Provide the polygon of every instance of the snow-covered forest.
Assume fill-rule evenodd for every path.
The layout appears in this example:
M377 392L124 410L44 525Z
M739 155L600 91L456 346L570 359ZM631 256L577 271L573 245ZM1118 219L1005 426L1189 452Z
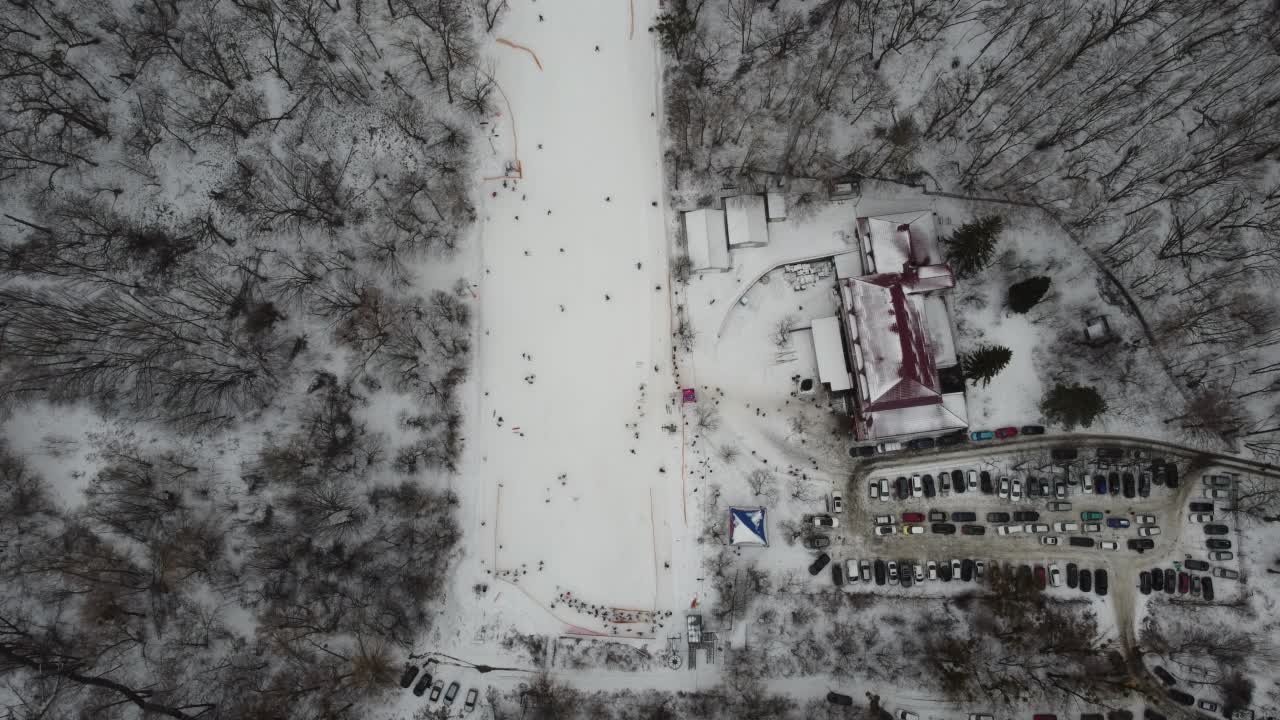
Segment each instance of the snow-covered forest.
M1266 0L1074 0L1061 4L1026 0L827 0L817 3L741 0L675 0L656 27L673 62L667 71L668 170L690 203L704 203L724 183L804 189L802 181L877 178L921 185L930 190L1005 201L1014 213L1027 206L1061 229L1096 268L1100 291L1138 323L1144 343L1178 391L1159 420L1188 440L1236 447L1272 457L1280 450L1277 297L1270 287L1280 266L1280 182L1274 167L1280 148L1280 13ZM1060 353L1049 353L1046 375L1069 376L1081 370Z
M464 443L455 391L468 376L471 312L463 285L430 269L458 249L473 218L472 142L493 88L477 46L506 3L423 0L342 3L331 0L188 0L104 3L87 0L25 0L5 4L0 29L0 407L11 428L52 407L87 406L96 419L84 477L47 475L12 447L0 445L0 667L5 673L5 705L11 717L362 718L361 706L395 685L401 658L431 625L458 535L452 496L436 478L452 469Z

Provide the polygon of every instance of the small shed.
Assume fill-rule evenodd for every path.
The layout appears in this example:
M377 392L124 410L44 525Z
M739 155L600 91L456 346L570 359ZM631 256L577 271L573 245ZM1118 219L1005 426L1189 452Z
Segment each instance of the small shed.
M768 222L779 222L787 219L787 200L785 194L778 192L771 192L766 194L766 213Z
M684 229L692 270L699 273L710 272L725 272L731 267L726 235L725 214L724 210L708 209L699 209L683 213Z
M767 218L764 195L740 195L724 198L724 204L729 248L758 247L768 244Z
M820 382L827 384L832 392L843 392L853 388L852 376L848 370L844 348L840 332L840 318L834 316L813 319L811 329Z
M1115 339L1106 317L1102 315L1087 319L1085 323L1084 334L1087 343L1094 346L1103 345Z

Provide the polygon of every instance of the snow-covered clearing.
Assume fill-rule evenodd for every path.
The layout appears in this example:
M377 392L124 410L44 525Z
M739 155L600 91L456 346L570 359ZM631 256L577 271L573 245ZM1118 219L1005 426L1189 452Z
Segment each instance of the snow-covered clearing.
M502 41L489 48L506 107L489 140L494 155L482 161L481 173L492 178L517 159L523 178L483 180L474 289L478 310L474 411L460 484L472 542L459 583L479 582L490 568L513 585L493 584L490 593L525 593L568 625L629 636L654 634L653 623L614 626L556 600L564 591L590 605L647 610L671 608L672 533L684 529L680 508L680 437L660 427L680 420L673 405L668 292L657 109L658 62L654 37L645 31L654 3L636 2L634 36L629 2L515 4L495 34Z

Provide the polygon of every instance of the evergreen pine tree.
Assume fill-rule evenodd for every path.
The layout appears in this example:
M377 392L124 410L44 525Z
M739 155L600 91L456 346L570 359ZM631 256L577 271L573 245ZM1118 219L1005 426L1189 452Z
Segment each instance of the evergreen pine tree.
M960 362L966 378L975 384L980 381L984 387L988 385L993 377L1003 370L1011 360L1012 355L1011 350L1003 346L982 344L971 353L965 353L960 356Z
M1008 294L1008 306L1014 313L1025 313L1039 303L1048 290L1051 284L1051 278L1044 276L1036 276L1010 286Z
M1049 421L1059 423L1069 430L1077 426L1090 427L1097 416L1106 412L1108 405L1095 388L1086 386L1056 384L1052 391L1046 393L1041 403L1041 411Z
M954 232L946 245L945 250L948 262L958 277L968 277L974 275L987 267L990 263L1000 234L1003 228L1003 217L993 215L979 218L970 223L963 224Z

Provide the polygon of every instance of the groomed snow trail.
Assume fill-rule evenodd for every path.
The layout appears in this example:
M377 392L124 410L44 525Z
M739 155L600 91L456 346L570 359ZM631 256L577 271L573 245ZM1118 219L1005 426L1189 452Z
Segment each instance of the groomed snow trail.
M468 550L564 623L626 636L670 634L655 623L610 624L561 600L564 591L587 605L643 610L672 609L672 569L672 532L682 532L678 434L668 434L661 426L681 422L673 397L663 196L658 125L656 44L645 28L656 9L651 1L636 4L637 32L631 40L629 0L593 3L544 2L514 4L496 32L503 42L491 46L502 113L483 152L481 176L497 176L515 156L512 129L518 136L521 180L484 182L478 234L482 258L478 272L477 407L459 489L470 508L468 534L482 543Z

